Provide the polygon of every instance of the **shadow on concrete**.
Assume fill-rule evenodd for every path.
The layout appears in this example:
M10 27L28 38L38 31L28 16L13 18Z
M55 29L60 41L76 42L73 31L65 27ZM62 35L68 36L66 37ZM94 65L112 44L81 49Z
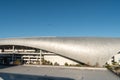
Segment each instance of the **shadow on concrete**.
M117 73L112 70L107 68L109 71L119 77L120 77L120 73Z
M73 80L75 79L61 77L54 77L45 75L43 76L29 75L24 75L26 74L22 75L24 74L20 74L6 73L0 73L0 80Z

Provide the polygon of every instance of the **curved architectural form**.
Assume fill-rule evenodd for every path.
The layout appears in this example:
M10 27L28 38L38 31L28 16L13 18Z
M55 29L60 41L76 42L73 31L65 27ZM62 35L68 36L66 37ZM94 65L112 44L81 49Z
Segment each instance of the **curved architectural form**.
M12 38L4 39L0 39L0 44L1 46L6 45L15 45L26 46L30 47L37 48L48 51L52 52L65 57L71 59L75 61L84 63L92 66L96 65L103 66L109 59L120 51L120 38L103 38L87 37L40 37L38 38L34 37L32 38Z

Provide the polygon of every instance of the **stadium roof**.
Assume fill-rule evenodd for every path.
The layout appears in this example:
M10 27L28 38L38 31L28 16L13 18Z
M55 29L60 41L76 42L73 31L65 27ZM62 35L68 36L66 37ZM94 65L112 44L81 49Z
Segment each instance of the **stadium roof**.
M32 47L41 49L46 50L52 52L53 52L60 55L76 61L79 62L80 62L93 66L97 64L97 65L102 66L106 63L109 59L120 51L120 38L105 38L89 37L34 37L30 38L12 38L0 39L0 45L16 45Z

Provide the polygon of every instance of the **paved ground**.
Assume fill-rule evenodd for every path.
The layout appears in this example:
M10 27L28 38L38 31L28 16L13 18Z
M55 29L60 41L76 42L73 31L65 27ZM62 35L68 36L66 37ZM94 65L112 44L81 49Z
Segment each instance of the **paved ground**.
M117 76L108 70L104 68L95 68L79 67L55 67L51 66L53 67L47 66L16 66L12 67L5 67L7 68L2 67L0 70L0 78L1 76L0 80L3 80L1 79L6 80L120 80L120 77Z

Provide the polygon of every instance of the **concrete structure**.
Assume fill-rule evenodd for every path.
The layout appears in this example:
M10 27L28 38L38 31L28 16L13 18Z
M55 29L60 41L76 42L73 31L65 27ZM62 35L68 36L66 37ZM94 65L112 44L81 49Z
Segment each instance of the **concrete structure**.
M12 38L0 39L0 44L1 48L0 52L10 52L12 49L12 51L17 52L26 51L34 52L34 50L39 53L40 56L41 54L41 52L37 50L41 50L53 53L61 56L72 60L78 62L87 64L93 66L97 65L102 67L109 59L120 51L120 38L106 38L86 37L34 37L32 38ZM21 50L21 47L18 46L23 46L27 47L26 50ZM8 47L4 47L7 49L5 50L1 47L6 45L8 45ZM15 45L18 49L19 47L19 50L14 49ZM11 47L12 45L12 47L10 51L9 49L9 45ZM40 59L42 59L38 57L38 61ZM31 51L29 49L31 48ZM30 48L28 48L29 46ZM31 54L33 53L29 53Z
M1 69L0 72L0 78L1 78L0 80L120 80L120 77L119 77L115 75L111 72L105 68L96 68L80 67L63 67L59 66L55 67L56 66L52 67L54 66L50 67L52 66L37 66L33 65L35 66L18 66L6 68Z

